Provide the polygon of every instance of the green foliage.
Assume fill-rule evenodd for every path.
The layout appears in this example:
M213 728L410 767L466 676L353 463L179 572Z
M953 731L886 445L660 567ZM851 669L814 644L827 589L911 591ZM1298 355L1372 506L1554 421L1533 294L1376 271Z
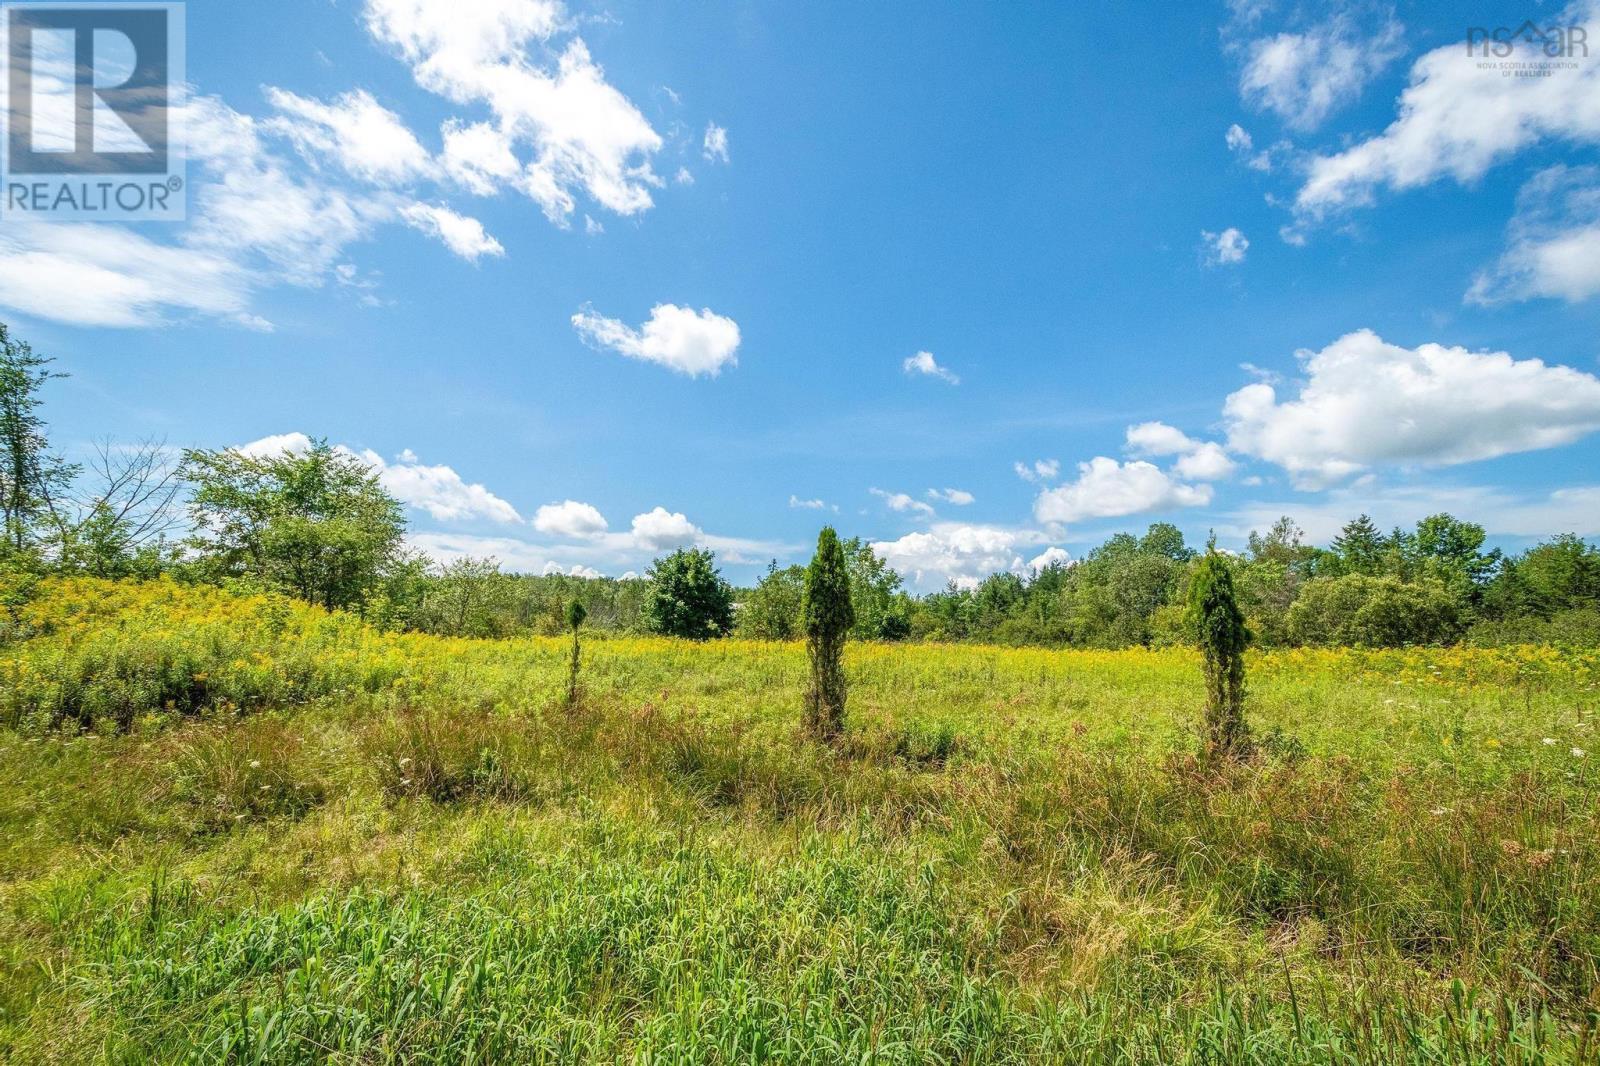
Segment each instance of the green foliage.
M1428 578L1408 583L1392 576L1370 577L1356 573L1338 577L1313 579L1305 584L1288 615L1289 638L1297 644L1384 647L1447 644L1459 639L1468 619L1460 599L1440 579Z
M681 549L668 556L655 560L647 576L650 586L644 605L644 616L647 628L652 632L689 639L704 640L727 635L733 627L734 605L733 591L717 570L713 552L703 549Z
M48 369L52 360L35 354L27 343L14 339L5 323L0 322L0 540L6 553L18 557L36 551L59 524L59 504L79 469L51 453L45 423L38 411L43 402L41 391L46 382L61 375Z
M843 664L843 651L846 640L857 621L852 600L851 579L845 551L832 527L824 527L820 532L816 551L806 570L802 608L802 627L805 634L809 669L809 683L805 698L805 725L812 735L826 741L837 740L844 728L847 688Z
M566 614L566 621L569 628L575 632L581 627L587 617L587 609L580 600L574 598L569 602Z
M755 587L740 600L737 616L738 635L753 639L782 641L794 639L800 635L800 622L804 595L805 567L795 565L780 569L774 559Z
M427 632L445 635L487 638L511 635L514 630L513 600L514 584L503 575L497 560L463 557L440 568L421 585L419 602L411 620L412 627Z
M1243 711L1245 692L1244 654L1251 637L1235 595L1233 578L1228 560L1213 550L1202 557L1190 583L1188 595L1188 622L1202 654L1207 696L1205 715L1205 753L1212 758L1243 755L1249 744L1249 734Z
M860 538L851 538L842 544L850 584L854 622L851 636L859 640L901 640L910 635L909 599L903 591L901 577L872 551L871 545Z
M328 608L362 609L379 591L387 574L402 561L403 514L399 503L383 489L374 471L353 455L318 440L307 453L248 456L235 450L185 451L182 475L192 486L189 511L196 531L190 546L201 555L197 570L214 579L233 577L249 579Z

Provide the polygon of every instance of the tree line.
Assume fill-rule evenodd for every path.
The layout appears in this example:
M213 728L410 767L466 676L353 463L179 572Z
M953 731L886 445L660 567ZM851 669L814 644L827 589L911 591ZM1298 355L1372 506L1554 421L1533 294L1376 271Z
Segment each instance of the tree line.
M53 452L42 412L42 388L58 373L0 325L0 569L19 574L78 573L111 578L173 578L278 590L324 607L359 612L381 627L478 637L565 633L577 601L591 630L711 639L732 635L772 641L806 637L806 567L772 564L749 589L731 586L708 549L686 548L657 559L643 578L624 580L505 573L493 559L463 559L441 566L406 548L403 509L359 456L317 440L306 452L250 455L231 449L174 451L155 441L125 447L102 441L90 462L72 463ZM838 539L828 550L847 580L849 639L962 641L1067 647L1155 646L1190 642L1190 593L1205 566L1226 566L1245 623L1259 645L1415 645L1530 642L1600 645L1600 548L1572 534L1556 536L1516 555L1486 549L1483 526L1440 513L1407 528L1381 531L1365 514L1352 519L1326 549L1309 544L1291 518L1281 519L1236 554L1198 552L1169 523L1152 524L1141 537L1119 532L1078 560L1026 573L997 573L977 583L917 597L861 538Z

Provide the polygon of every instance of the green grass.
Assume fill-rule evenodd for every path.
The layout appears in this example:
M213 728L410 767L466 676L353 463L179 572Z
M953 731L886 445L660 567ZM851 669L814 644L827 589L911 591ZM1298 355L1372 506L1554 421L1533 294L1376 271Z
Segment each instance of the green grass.
M1575 1063L1600 1061L1600 841L1591 746L1600 691L1588 659L1484 651L1255 657L1248 713L1270 740L1259 761L1217 774L1194 764L1199 669L1185 653L1054 653L930 647L853 649L850 740L834 753L799 738L802 652L773 644L594 641L586 651L583 701L565 711L562 644L385 638L335 620L199 593L84 591L46 592L40 611L75 623L29 626L0 651L0 675L16 678L0 740L0 1060L11 1062L598 1062Z

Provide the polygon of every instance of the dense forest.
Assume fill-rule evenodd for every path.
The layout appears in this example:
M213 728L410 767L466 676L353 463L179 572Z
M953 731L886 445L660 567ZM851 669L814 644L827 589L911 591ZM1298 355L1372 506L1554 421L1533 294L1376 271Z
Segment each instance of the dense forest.
M174 451L155 441L129 446L101 443L90 463L70 463L53 450L42 413L42 389L56 372L0 324L0 570L20 577L51 572L224 584L279 591L331 609L353 610L386 628L479 637L561 632L573 600L583 603L591 630L620 633L653 632L703 639L732 635L772 641L798 638L804 568L773 563L752 588L734 588L722 577L710 550L685 548L657 560L645 577L627 580L505 573L493 559L462 559L442 566L406 548L404 510L358 456L320 441L305 453L253 457L231 449ZM1573 535L1557 535L1517 555L1487 549L1484 527L1444 513L1384 533L1365 514L1352 519L1326 549L1308 544L1288 516L1227 557L1254 640L1261 645L1600 644L1600 548ZM853 537L842 544L850 579L855 639L953 641L1108 648L1186 641L1183 605L1201 554L1173 524L1157 523L1138 536L1120 532L1080 559L1025 573L997 573L977 584L915 597L865 540Z

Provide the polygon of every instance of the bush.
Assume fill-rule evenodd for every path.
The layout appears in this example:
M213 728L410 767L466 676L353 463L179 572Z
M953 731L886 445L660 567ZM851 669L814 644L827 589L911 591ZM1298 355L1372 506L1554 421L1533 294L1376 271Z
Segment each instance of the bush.
M1376 577L1354 574L1307 581L1288 614L1289 637L1296 644L1384 647L1450 644L1459 639L1465 627L1465 605L1440 581L1427 579L1407 584L1392 576Z
M651 631L670 636L701 640L728 635L733 625L733 590L716 569L713 552L701 549L682 549L655 561L647 576L651 582L651 589L644 606L646 624Z

